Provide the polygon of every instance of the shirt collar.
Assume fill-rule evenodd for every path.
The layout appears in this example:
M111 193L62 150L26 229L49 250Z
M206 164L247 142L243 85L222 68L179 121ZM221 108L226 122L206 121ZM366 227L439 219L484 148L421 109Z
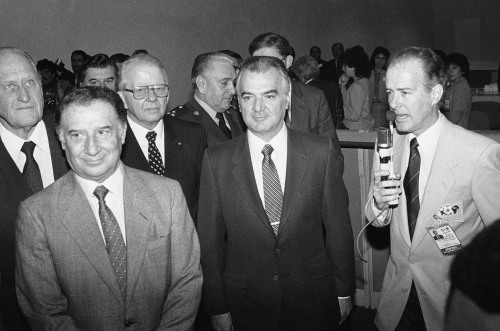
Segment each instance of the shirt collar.
M86 196L90 199L94 196L95 187L103 185L109 190L108 194L112 194L116 196L123 196L123 187L124 169L121 160L119 165L116 171L102 183L97 182L92 180L82 178L75 173L75 177L82 188Z
M39 147L43 153L50 153L50 148L47 133L47 129L42 119L36 125L28 140L25 140L17 136L5 128L1 122L0 125L0 136L6 148L10 155L15 156L20 152L23 145L26 141L31 141L35 143L37 147Z
M440 112L438 119L434 124L421 134L417 138L420 149L424 155L431 155L433 156L436 149L440 134L443 128L444 122L444 117ZM409 133L409 141L416 137L413 133Z
M214 110L200 98L195 94L194 93L194 98L200 105L208 114L215 122L217 112Z
M263 147L267 144L271 145L275 151L284 151L287 147L287 130L284 121L281 129L276 136L272 138L269 142L267 142L258 137L253 133L249 130L247 130L247 134L250 152L253 159L263 158L262 151Z
M151 131L155 131L157 133L157 137L156 140L158 140L163 139L164 135L164 126L163 119L161 119L153 129L154 130L149 130L145 128L131 119L130 116L127 116L129 125L139 143L140 146L148 145L148 140L147 142L146 134Z

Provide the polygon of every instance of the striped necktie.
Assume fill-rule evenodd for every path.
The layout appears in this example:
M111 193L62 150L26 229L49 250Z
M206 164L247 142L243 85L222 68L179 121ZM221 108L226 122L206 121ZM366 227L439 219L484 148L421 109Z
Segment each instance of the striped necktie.
M420 206L419 199L419 180L420 162L421 164L420 155L418 149L419 144L416 138L413 138L410 143L410 154L407 171L405 175L404 182L404 188L406 197L407 205L407 209L409 229L410 239L412 239L416 225L417 220Z
M264 158L262 164L263 185L264 191L265 210L275 235L277 235L281 216L283 201L283 194L282 192L278 174L276 167L271 157L271 154L274 150L271 145L266 144L262 151Z

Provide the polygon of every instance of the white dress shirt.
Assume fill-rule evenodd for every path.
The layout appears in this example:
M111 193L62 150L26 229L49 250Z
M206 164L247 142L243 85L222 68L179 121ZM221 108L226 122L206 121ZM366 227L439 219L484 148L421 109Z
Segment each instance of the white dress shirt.
M284 194L285 188L287 153L287 130L285 124L283 123L282 127L278 134L268 142L261 139L254 134L249 129L247 132L250 153L254 175L258 190L262 203L265 209L264 189L263 185L262 164L264 157L262 150L266 144L271 145L274 150L271 155L271 158L275 165L277 170L282 192Z
M15 135L9 131L0 123L0 136L9 154L14 161L20 172L22 173L26 160L26 155L20 150L26 141L33 141L36 145L33 153L34 158L38 165L41 174L43 186L45 188L54 182L54 175L50 149L46 126L43 121L40 121L31 134L28 140L25 140Z
M214 110L207 104L198 97L195 95L194 94L194 98L207 113L218 126L219 122L219 120L220 119L216 118L217 112ZM230 131L232 131L226 115L224 111L222 114L223 114L226 126Z
M106 187L109 191L105 197L105 202L109 209L111 210L117 221L123 236L124 240L126 244L126 235L123 196L123 184L124 174L123 165L120 160L120 163L116 171L102 183L99 183L91 180L85 179L75 174L76 179L82 188L87 199L90 204L101 233L103 240L105 240L99 215L99 200L94 194L96 187L102 185Z
M164 125L162 118L153 129L154 130L149 130L140 125L135 122L127 115L129 125L137 140L142 152L147 160L149 161L149 155L148 150L149 146L149 142L146 137L146 134L151 131L155 131L157 134L156 138L155 143L161 155L162 159L163 165L165 165L165 152L164 129Z

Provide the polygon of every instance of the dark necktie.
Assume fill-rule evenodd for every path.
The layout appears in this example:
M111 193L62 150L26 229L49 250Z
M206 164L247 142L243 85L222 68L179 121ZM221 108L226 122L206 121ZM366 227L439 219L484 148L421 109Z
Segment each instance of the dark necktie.
M404 188L406 197L407 205L408 218L409 230L410 238L412 239L414 232L418 216L420 206L419 201L419 180L420 162L421 164L420 155L418 149L419 144L416 138L413 138L410 143L410 154L407 171L405 175L404 182Z
M31 141L27 141L22 146L21 150L26 156L26 161L23 170L23 175L33 193L36 193L43 190L43 184L41 175L39 167L35 159L33 154L36 144Z
M164 168L161 155L157 147L155 141L158 134L154 131L149 131L146 135L148 142L148 156L149 164L152 170L158 175L165 176L165 168Z
M264 158L262 164L263 186L264 191L265 209L267 216L275 234L277 235L280 221L283 202L283 194L282 192L278 174L274 163L271 157L271 154L274 150L272 146L266 144L262 151Z
M228 138L228 139L232 139L232 135L231 132L227 126L224 118L223 113L217 112L216 117L218 120L218 125L219 127L222 131Z
M285 112L285 115L284 120L287 127L290 128L291 124L290 116L289 113L289 109L287 108Z
M97 186L93 194L99 199L99 215L105 240L107 252L108 252L112 267L119 285L123 297L125 300L127 277L127 255L126 246L120 228L116 219L112 212L106 204L105 197L109 191L105 186Z

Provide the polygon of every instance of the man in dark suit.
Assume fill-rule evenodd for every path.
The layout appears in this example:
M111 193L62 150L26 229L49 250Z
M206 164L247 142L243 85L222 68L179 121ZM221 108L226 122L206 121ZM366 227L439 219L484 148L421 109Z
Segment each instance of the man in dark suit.
M319 78L323 80L327 80L327 74L326 70L327 70L326 66L327 62L321 58L321 49L317 46L312 46L309 51L309 55L318 63L318 66L320 71Z
M342 43L334 43L332 46L333 59L327 62L325 66L326 72L326 76L325 80L336 81L337 83L339 78L343 73L341 59L341 57L344 52L344 47Z
M235 92L234 87L234 81L236 77L235 69L233 65L234 60L226 54L217 52L199 54L195 60L192 70L191 77L192 83L195 89L193 99L187 103L178 107L170 112L170 115L176 117L201 124L204 128L207 135L207 141L209 147L225 142L242 134L246 129L239 111L231 106L231 101Z
M18 307L16 298L14 274L15 262L15 223L19 203L50 184L67 172L68 168L59 143L55 136L53 119L49 118L42 120L43 106L42 85L35 66L29 55L15 48L0 48L0 204L0 272L2 277L0 288L0 316L7 330L25 330L27 326Z
M296 81L292 81L291 92L291 98L289 107L285 117L285 122L290 128L305 132L321 135L332 139L336 153L341 160L343 166L343 157L340 144L329 108L323 92L315 87L309 86ZM284 37L274 33L270 32L259 35L253 40L249 46L249 53L253 56L272 56L281 59L288 71L293 62L292 49L289 43Z
M330 330L347 316L352 306L350 297L354 291L354 267L353 238L348 209L348 195L342 179L340 159L336 156L331 140L286 128L283 121L289 100L290 82L287 71L282 62L273 57L249 57L243 62L237 84L237 92L244 120L248 127L247 133L227 143L208 149L205 155L201 177L198 231L202 254L202 266L204 274L204 298L206 312L212 316L212 323L216 330L230 330L231 326L236 330Z
M310 85L316 87L324 92L336 128L343 118L343 102L339 84L333 81L327 81L320 79L320 68L316 60L310 56L301 56L292 65L291 69L297 78L301 83Z
M201 295L202 275L199 262L200 254L198 238L179 184L173 180L124 166L120 160L121 149L126 133L126 111L120 98L115 92L103 87L86 87L70 92L62 101L56 117L58 135L72 170L48 188L21 203L16 229L16 283L20 306L33 329L46 330L135 330L188 330L192 328Z
M128 166L174 179L179 181L185 195L192 218L196 221L199 186L199 179L203 154L206 147L206 139L204 131L200 125L165 115L169 94L168 79L165 69L159 60L148 54L138 54L125 61L120 69L119 78L119 93L128 111L128 124L126 140L122 152L122 161Z

